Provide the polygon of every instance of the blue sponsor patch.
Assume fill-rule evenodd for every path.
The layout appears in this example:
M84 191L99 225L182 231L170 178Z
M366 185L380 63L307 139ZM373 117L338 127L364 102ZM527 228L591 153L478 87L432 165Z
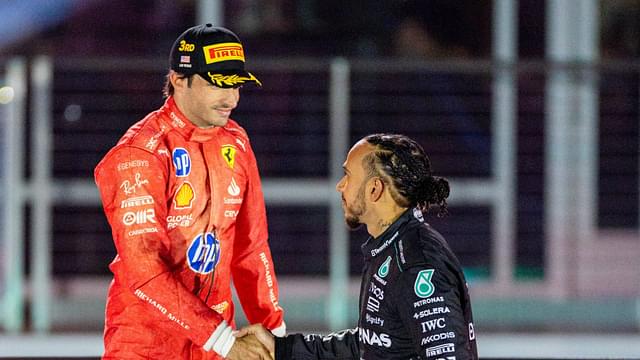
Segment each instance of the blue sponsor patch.
M173 161L176 171L176 177L184 177L190 174L191 166L191 160L189 154L186 149L182 148L175 148L172 153L172 157Z
M201 234L195 237L187 251L187 258L188 266L195 272L201 274L206 274L210 273L214 270L220 259L220 244L213 233L204 233L206 234Z

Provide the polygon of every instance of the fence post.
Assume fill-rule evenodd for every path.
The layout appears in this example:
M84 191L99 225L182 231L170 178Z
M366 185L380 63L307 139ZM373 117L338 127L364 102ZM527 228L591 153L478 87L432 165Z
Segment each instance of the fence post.
M348 308L349 250L349 238L344 220L340 198L337 193L330 200L329 212L330 234L329 269L330 292L327 304L327 324L331 330L343 329L347 326L349 317ZM330 72L329 107L330 126L329 133L329 187L333 187L343 175L342 164L348 150L349 136L350 68L348 62L342 58L338 58L331 61Z
M2 160L3 175L1 180L3 184L2 201L2 237L3 243L2 260L4 276L3 313L4 327L9 333L18 333L24 328L24 321L24 205L23 193L24 183L24 135L27 81L26 68L26 61L20 57L9 60L7 67L7 85L14 89L14 99L6 105L6 116L4 125Z
M32 83L32 142L31 161L32 185L29 194L32 211L31 228L32 239L31 254L31 311L34 330L38 332L47 332L50 328L52 294L51 290L52 252L51 247L52 227L51 223L53 210L52 205L52 132L52 92L53 66L49 58L43 56L35 59L32 65L31 77Z

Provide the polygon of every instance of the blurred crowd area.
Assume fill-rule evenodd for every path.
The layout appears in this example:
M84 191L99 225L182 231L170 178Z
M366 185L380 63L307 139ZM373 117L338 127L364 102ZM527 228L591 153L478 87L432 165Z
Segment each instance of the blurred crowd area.
M492 1L461 0L223 0L224 25L237 32L246 43L248 55L265 57L306 56L399 57L425 59L460 58L491 58ZM88 0L84 1L62 1L70 4L56 21L28 24L27 38L21 38L10 44L0 44L1 53L26 55L46 53L63 56L166 56L172 42L178 34L196 22L197 0ZM626 59L640 57L640 0L601 0L600 39L602 58ZM533 0L519 0L519 56L524 59L544 59L545 49L545 1ZM42 1L22 1L26 7L31 2L37 7Z
M275 59L279 62L295 58L402 59L445 61L451 59L490 60L492 56L493 0L228 0L224 2L224 25L237 33L245 43L248 65L266 85L259 91L243 90L242 104L233 114L251 135L263 178L326 178L328 174L328 77L326 70L307 72L258 69L251 64L252 59ZM91 71L70 65L55 67L52 88L54 135L53 174L56 179L91 179L94 166L132 123L162 104L161 90L168 63L168 52L176 36L197 21L197 0L9 0L0 3L0 14L6 20L32 17L3 10L40 11L41 17L7 30L7 23L0 24L6 36L0 38L0 57L50 55L54 59L158 59L158 66L146 72L134 67ZM351 75L351 143L368 133L385 131L407 133L422 143L440 175L450 178L487 178L491 176L491 113L492 87L491 68L476 71L410 71L395 73L353 68ZM599 191L598 224L601 228L636 229L640 220L638 200L638 115L638 72L602 72L600 78ZM544 268L545 132L545 68L518 72L517 135L517 260L522 276L540 277ZM328 273L328 219L326 206L267 206L272 244L279 273L297 275ZM54 275L108 274L107 266L115 252L101 206L68 206L60 204L54 208ZM445 234L464 264L486 275L490 261L492 209L486 205L451 208L452 217L430 221ZM640 0L602 0L600 15L600 55L603 60L640 60ZM545 60L546 0L518 0L518 54L521 60ZM361 230L350 244L350 274L359 274L361 267L360 245L367 235ZM51 7L33 9L46 3Z

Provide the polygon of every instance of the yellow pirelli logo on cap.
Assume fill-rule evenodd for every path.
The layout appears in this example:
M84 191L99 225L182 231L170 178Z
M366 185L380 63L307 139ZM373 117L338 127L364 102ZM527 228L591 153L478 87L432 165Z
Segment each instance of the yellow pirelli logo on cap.
M221 43L219 44L204 46L203 48L206 64L209 64L224 61L235 60L245 62L243 49L241 44L237 43Z

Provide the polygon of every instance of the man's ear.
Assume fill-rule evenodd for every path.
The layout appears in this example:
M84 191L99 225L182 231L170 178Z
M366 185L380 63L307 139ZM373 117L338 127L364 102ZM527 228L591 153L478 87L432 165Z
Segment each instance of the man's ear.
M187 82L186 83L187 78L179 76L178 73L172 70L169 75L169 79L174 88L179 88L183 86L186 86Z
M379 177L375 177L370 180L372 180L369 191L370 201L374 202L378 201L382 196L384 192L385 188L385 184Z

